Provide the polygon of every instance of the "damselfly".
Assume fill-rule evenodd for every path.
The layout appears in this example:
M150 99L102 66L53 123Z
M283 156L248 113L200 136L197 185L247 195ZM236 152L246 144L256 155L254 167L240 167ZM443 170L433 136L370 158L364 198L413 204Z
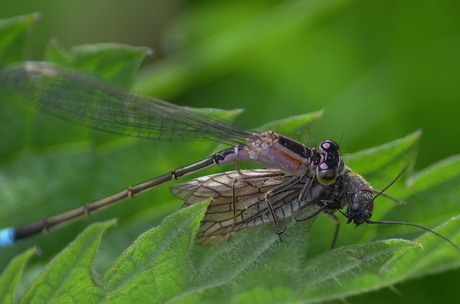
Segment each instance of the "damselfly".
M207 116L191 108L177 106L155 99L128 93L91 76L74 71L63 69L49 63L28 62L12 66L3 70L0 76L1 85L35 106L61 118L92 127L115 133L157 140L177 141L207 139L233 146L195 163L179 168L148 181L138 184L120 192L69 211L29 224L0 230L0 247L90 214L170 181L214 165L243 161L257 162L271 169L241 170L202 177L173 187L174 194L185 201L185 207L211 197L211 202L197 237L198 241L203 244L213 243L248 227L268 222L274 223L276 233L283 233L278 220L297 214L308 207L312 207L311 213L301 220L308 220L323 212L331 213L339 211L357 225L364 223L401 224L413 226L432 232L455 246L452 242L432 230L415 224L395 222L371 222L375 191L364 179L347 168L340 157L338 144L327 139L317 149L308 147L294 140L271 131L265 132L244 129L223 120ZM346 213L340 210L348 205Z

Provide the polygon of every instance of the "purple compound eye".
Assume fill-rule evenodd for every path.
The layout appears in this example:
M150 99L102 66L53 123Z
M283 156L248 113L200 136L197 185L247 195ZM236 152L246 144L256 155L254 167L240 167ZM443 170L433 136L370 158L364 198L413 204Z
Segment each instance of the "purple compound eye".
M337 153L339 150L339 145L335 142L331 140L326 140L322 142L320 146L320 151L323 153Z
M316 176L319 182L324 185L329 185L335 182L338 175L339 166L341 162L339 154L339 145L335 142L331 140L325 140L320 144L319 149L322 156L321 160L316 169Z
M316 176L319 182L324 185L329 185L335 182L336 179L338 174L337 171L337 166L333 164L331 164L331 161L326 159L317 166L316 172Z

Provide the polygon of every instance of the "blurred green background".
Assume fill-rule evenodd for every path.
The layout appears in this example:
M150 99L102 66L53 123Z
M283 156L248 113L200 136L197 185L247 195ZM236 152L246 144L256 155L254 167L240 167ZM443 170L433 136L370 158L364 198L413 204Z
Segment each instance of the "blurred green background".
M423 130L415 170L419 170L460 151L458 119L460 115L460 1L331 1L170 1L162 0L124 1L116 0L87 1L50 0L34 1L3 0L0 4L0 19L40 11L41 17L31 30L27 58L40 59L50 39L55 38L64 49L83 44L113 42L150 47L156 54L146 60L144 67L133 89L179 104L196 107L243 108L247 110L238 119L238 123L253 128L273 120L324 109L324 115L308 137L299 133L296 137L310 145L317 145L324 137L340 141L344 153L358 151L402 137L419 129ZM402 296L386 290L352 298L350 302L354 303L416 300L420 303L431 303L450 292L439 287L455 281L460 273L456 271L395 286ZM113 189L107 192L93 190L87 199L94 198L155 175L150 172L125 173L129 168L128 162L112 170L122 175L113 182ZM139 152L149 163L147 168L155 167L156 153ZM111 163L105 157L98 158L98 169L103 170ZM173 168L193 160L175 159L175 163L161 164ZM158 143L141 143L151 147L157 148ZM79 182L79 176L72 176L72 181ZM29 148L24 145L21 154ZM171 143L170 147L182 147Z
M42 18L33 28L29 58L40 58L50 38L55 38L64 47L69 48L80 44L114 42L150 47L156 54L147 60L143 76L137 85L137 89L177 103L201 107L244 108L248 111L240 118L243 125L253 127L272 120L296 114L325 109L325 114L310 142L315 144L325 137L341 140L344 151L351 152L397 138L419 129L424 130L416 168L422 168L436 161L459 152L460 141L456 140L458 128L455 123L460 113L459 92L460 4L456 1L303 1L138 1L128 4L124 1L5 1L1 3L0 18L38 11ZM165 77L172 77L168 86L163 85Z

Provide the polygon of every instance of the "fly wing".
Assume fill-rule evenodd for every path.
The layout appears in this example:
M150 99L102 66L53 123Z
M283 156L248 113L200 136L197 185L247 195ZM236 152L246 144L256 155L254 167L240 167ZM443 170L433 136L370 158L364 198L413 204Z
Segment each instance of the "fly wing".
M201 177L182 184L177 185L171 188L174 195L184 201L184 207L209 199L211 200L210 204L197 234L197 243L205 245L209 245L229 237L232 233L240 231L249 227L273 221L267 201L268 198L278 220L291 215L304 206L297 199L305 184L299 177L286 174L282 171L274 169L259 169L255 170L234 171Z

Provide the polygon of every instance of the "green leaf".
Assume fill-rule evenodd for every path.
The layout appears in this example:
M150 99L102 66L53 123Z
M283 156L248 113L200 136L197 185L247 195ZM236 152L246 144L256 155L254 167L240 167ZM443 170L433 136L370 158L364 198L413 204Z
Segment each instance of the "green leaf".
M307 265L301 272L302 276L300 290L301 295L300 298L309 299L305 302L314 303L334 299L340 299L366 291L378 289L389 285L385 277L381 275L380 271L383 265L395 255L399 254L403 254L418 247L417 244L402 240L388 240L365 244L361 244L342 247L332 251L325 253L310 261Z
M201 114L219 119L224 119L230 121L234 120L236 118L244 111L243 109L225 110L213 108L201 108L195 109L193 110Z
M126 45L111 43L84 45L74 47L69 51L62 49L54 39L48 46L45 56L45 60L64 66L75 68L82 71L91 73L109 81L117 85L128 88L131 86L146 55L150 55L152 51L145 47L135 47Z
M416 194L450 181L451 180L456 178L460 173L460 156L457 155L436 163L420 172L412 176L407 182L409 187L412 194Z
M7 267L0 276L0 303L16 303L16 299L17 287L23 274L24 269L27 263L31 257L37 254L37 250L34 248L32 248L19 255L12 260Z
M382 168L389 168L392 169L400 167L399 171L410 165L410 167L405 169L409 172L413 165L416 153L416 148L421 135L420 131L416 132L398 140L359 152L345 156L348 166L352 168L361 174L366 175L378 172L382 173ZM384 173L399 173L397 170L396 172L386 169Z
M151 302L162 303L173 300L194 284L195 269L190 254L194 241L194 237L209 202L204 202L178 211L167 217L160 226L142 234L134 244L118 258L116 262L107 272L104 277L105 287L107 294L103 302L116 303L137 302L144 303Z
M404 199L410 194L406 182L407 178L411 172L414 164L419 140L421 135L420 130L407 136L382 145L344 156L346 164L356 172L366 177L367 181L378 191L385 189L391 182L396 181L384 192L400 200ZM396 204L383 204L379 203L375 215L380 216L388 212L394 208ZM397 180L394 179L402 173L405 173Z
M39 18L39 14L35 13L29 15L21 16L8 19L0 19L0 68L8 64L24 60L26 39L30 28Z
M91 225L49 263L30 288L22 299L22 303L64 303L99 303L106 302L113 303L140 302L159 302L172 301L176 298L186 297L190 299L190 294L186 291L197 281L195 266L190 254L191 249L194 243L194 237L209 202L204 202L176 212L167 217L160 226L141 235L135 243L118 258L116 262L106 273L102 281L99 276L93 269L93 263L103 233L114 224L114 221ZM14 288L22 273L25 262L34 251L29 251L14 260L0 278L0 289ZM5 293L5 297L13 298L14 294L13 290Z
M415 240L421 245L421 250L410 251L406 254L398 254L390 260L382 267L381 271L390 283L392 281L396 282L411 278L411 279L446 271L460 267L460 250L456 249L447 242L443 242L435 235L430 233L426 233ZM440 233L456 244L460 244L460 215L440 225L433 230Z
M318 122L321 118L323 114L323 110L318 112L316 112L299 115L267 123L257 129L262 130L273 130L277 132L286 136L292 136L298 138L304 139L308 137L308 129L311 128L311 125Z
M26 53L26 42L30 28L39 19L39 14L36 13L28 15L15 17L7 19L0 19L0 69L9 64L24 60ZM0 146L0 158L8 157L23 147L22 134L24 127L24 113L15 108L3 105L0 109L0 138L8 138L8 144L2 143ZM2 105L7 104L6 97L0 88L0 98Z
M24 296L22 300L23 303L35 303L39 302L44 303L94 303L101 299L105 292L98 284L98 278L94 276L92 269L93 261L103 234L109 227L114 225L115 221L95 224L90 226L82 233L68 246L47 265L47 266Z

